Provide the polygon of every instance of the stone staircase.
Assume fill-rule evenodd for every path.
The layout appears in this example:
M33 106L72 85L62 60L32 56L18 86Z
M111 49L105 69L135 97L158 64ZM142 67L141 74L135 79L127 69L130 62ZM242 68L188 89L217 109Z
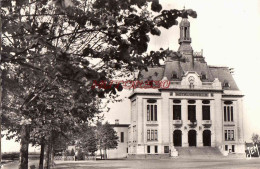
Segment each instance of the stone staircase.
M219 148L211 147L175 147L178 152L179 156L177 157L182 158L224 158L224 157L218 149Z
M170 155L168 154L146 154L132 155L129 154L127 157L129 159L170 159Z
M230 154L229 153L227 157L229 158L238 159L246 159L246 154L244 153L231 153Z

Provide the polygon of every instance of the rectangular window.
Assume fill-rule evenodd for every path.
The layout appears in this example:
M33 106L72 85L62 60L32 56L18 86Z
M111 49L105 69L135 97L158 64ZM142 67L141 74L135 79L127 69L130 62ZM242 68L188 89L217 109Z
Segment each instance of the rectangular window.
M227 122L233 122L234 121L234 117L233 106L224 106L224 121Z
M232 145L232 152L235 152L235 145Z
M202 106L202 116L203 120L210 120L210 106Z
M231 120L233 123L233 105L231 108Z
M227 117L226 106L224 108L224 121L227 121Z
M196 121L196 106L194 105L188 105L188 120L194 121L195 119Z
M147 105L147 121L157 121L157 105Z
M225 130L225 140L227 140L227 130Z
M234 141L235 140L234 131L235 130L225 130L225 141Z
M151 120L152 121L154 121L154 115L153 117L154 113L154 110L153 112L154 108L153 107L155 106L151 105L151 114L150 112L151 116L150 114Z
M169 146L164 146L164 153L169 153Z
M155 153L158 153L158 146L154 146L155 150L154 148Z
M150 153L150 146L147 146L147 153Z
M157 121L157 105L154 105L154 121Z
M234 140L234 130L230 130L230 140Z
M173 105L173 120L181 120L181 105Z
M227 108L228 120L229 122L230 120L230 107L228 106Z
M121 140L121 143L125 142L124 141L124 132L121 132L121 138L120 136Z
M154 140L154 130L151 130L151 140Z
M154 133L154 140L158 140L157 130L155 130Z
M150 140L150 130L147 130L147 140Z
M150 105L147 105L147 121L150 121Z
M228 145L225 145L225 151L228 151Z

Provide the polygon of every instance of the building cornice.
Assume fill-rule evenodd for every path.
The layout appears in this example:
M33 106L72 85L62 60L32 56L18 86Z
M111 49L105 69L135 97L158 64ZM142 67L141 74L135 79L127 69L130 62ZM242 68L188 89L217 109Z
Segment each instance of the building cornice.
M141 92L139 93L134 93L132 94L127 98L131 99L135 96L138 95L150 95L161 96L161 93L149 93Z
M110 124L110 126L115 127L129 127L131 125L129 124Z
M245 96L243 95L227 95L225 94L221 96L224 98L228 98L233 97L240 98Z
M223 90L219 89L187 89L173 88L165 88L161 89L157 89L160 91L182 91L197 92L212 92L219 93L223 93Z

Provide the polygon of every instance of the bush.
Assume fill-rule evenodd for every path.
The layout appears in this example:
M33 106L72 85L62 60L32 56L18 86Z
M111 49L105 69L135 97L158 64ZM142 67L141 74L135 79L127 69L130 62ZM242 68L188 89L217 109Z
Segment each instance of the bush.
M6 153L2 154L2 159L5 160L12 160L19 159L20 154L18 153L20 152L14 152L10 153Z
M85 157L84 151L83 153L82 149L79 149L77 156L77 160L84 160L84 155Z
M73 148L70 153L71 156L75 156L75 152Z

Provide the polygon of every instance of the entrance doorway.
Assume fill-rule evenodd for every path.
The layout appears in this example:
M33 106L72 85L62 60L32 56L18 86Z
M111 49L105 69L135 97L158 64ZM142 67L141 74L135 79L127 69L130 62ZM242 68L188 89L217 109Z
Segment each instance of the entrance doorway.
M211 146L211 131L209 130L204 130L203 133L203 146Z
M196 131L197 130L190 130L188 133L188 140L189 146L196 146L196 141L197 143L196 138L196 134L197 136Z
M173 133L173 138L174 146L182 146L182 131L180 130L175 130Z

